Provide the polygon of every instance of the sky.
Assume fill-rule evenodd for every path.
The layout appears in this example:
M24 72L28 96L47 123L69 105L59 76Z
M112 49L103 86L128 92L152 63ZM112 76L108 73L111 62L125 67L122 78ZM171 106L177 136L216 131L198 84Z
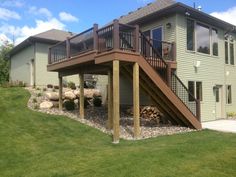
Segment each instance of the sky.
M133 11L140 7L144 6L148 3L155 1L156 0L0 0L0 45L6 40L18 44L30 36L40 33L53 28L78 33L90 28L95 22L102 26L116 18L118 18L122 15L126 15L128 12ZM196 7L201 6L203 11L207 13L236 25L236 0L223 0L225 1L217 0L176 0L192 7L195 1Z

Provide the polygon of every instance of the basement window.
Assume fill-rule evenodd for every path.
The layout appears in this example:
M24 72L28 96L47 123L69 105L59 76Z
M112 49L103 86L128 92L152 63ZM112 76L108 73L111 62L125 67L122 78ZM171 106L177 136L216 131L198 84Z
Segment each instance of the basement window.
M188 99L191 103L191 101L195 101L195 98L201 101L202 101L202 82L198 81L189 81L188 84L189 95Z
M226 85L226 104L232 104L232 94L231 85Z

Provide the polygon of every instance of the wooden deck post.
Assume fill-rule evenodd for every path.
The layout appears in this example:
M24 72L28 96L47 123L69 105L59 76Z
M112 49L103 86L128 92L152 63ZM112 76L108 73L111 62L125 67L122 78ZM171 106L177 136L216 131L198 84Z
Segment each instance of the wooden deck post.
M63 104L62 95L63 86L62 83L62 75L61 77L59 72L58 74L59 82L59 110L62 111L62 102Z
M114 27L113 28L113 42L114 44L113 49L119 49L120 48L119 43L119 22L116 18L113 22Z
M197 117L200 122L201 120L201 103L199 99L197 99L196 106L196 117Z
M80 87L80 118L83 119L84 119L84 76L81 72L79 75Z
M139 97L139 66L137 62L135 64L134 62L133 69L133 109L134 115L133 113L134 125L134 138L139 138L140 134L140 111L139 107L140 102Z
M108 72L108 116L107 127L108 129L112 129L113 127L113 97L112 99L113 95L113 89L112 84L113 86L112 72L110 69Z
M98 28L98 24L94 24L93 27L93 32L94 46L94 50L98 50L98 36L97 32Z
M68 60L70 57L70 42L69 37L67 37L66 42L66 56Z
M119 143L120 123L119 125L120 117L120 103L119 98L120 100L119 87L119 62L118 60L114 60L113 63L113 143Z
M139 25L135 25L135 52L139 52Z
M167 68L167 84L170 88L171 86L171 79L172 75L171 70L171 65L172 64L168 63Z

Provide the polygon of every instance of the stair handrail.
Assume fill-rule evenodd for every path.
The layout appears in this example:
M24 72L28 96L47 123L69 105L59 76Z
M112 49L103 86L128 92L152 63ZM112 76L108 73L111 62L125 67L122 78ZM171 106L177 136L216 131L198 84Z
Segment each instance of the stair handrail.
M199 121L200 119L200 115L199 110L200 112L199 104L199 100L194 97L196 96L193 96L193 95L181 80L172 70L171 73L171 78L173 74L174 78L175 77L187 93L189 97L190 95L193 99L193 100L196 104L196 113L194 113L182 99L183 98L180 98L177 94L172 88L173 87L169 86L173 93L175 93L175 94L184 104L190 111L192 114L198 118ZM140 34L143 39L148 43L151 48L159 57L158 59L162 61L166 66L167 68L168 66L168 65L164 60L157 50L155 49L151 43L144 34L140 31ZM153 69L157 72L158 76L159 74L155 68ZM140 52L142 55L142 46ZM153 67L149 62L148 63ZM144 56L143 56L144 58L146 57ZM161 78L163 79L162 76Z

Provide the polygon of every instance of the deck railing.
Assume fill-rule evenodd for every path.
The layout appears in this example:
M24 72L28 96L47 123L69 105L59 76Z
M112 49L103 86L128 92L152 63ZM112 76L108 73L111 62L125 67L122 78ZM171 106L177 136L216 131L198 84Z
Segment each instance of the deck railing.
M94 38L95 33L97 30L98 27L95 23L94 27L91 28L81 33L70 38L66 38L68 39L64 41L59 43L49 48L49 52L48 63L51 64L62 61L63 60L68 59L77 55L88 52L89 51L93 51L96 46L95 42L96 38L95 36Z
M142 32L140 32L141 52L141 53L146 60L154 69L157 73L163 80L171 89L186 106L192 113L192 114L200 120L200 102L192 95L188 89L174 72L170 70L170 69L168 65L163 58L162 54L157 50L150 41L146 38Z
M93 27L79 34L68 39L53 46L49 50L49 59L48 63L51 64L62 61L89 51L95 50L99 53L106 52L112 50L119 50L140 53L145 59L154 69L157 73L163 80L180 99L193 114L200 119L200 104L198 100L191 94L187 88L172 70L166 61L171 60L171 61L175 60L175 44L167 42L154 40L155 39L149 39L140 31L138 26L132 26L123 24L119 24L118 20L114 20L113 23L98 30L98 25L95 24Z
M163 59L169 61L175 61L175 44L173 41L172 43L164 41L160 41L155 39L150 39L150 41L153 46Z

